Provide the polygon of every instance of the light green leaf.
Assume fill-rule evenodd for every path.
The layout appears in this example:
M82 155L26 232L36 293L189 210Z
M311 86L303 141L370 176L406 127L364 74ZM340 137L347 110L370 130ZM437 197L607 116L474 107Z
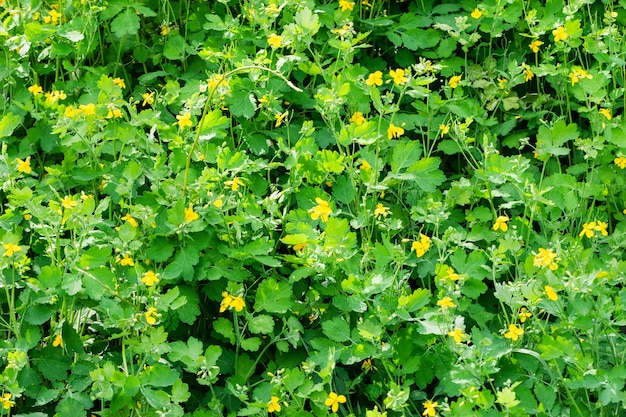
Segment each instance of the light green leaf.
M322 322L322 330L325 335L330 339L336 342L342 343L350 340L350 328L348 323L341 317L336 317Z
M128 8L115 17L111 23L111 30L115 35L116 37L120 38L126 35L134 36L138 33L140 25L140 18L134 10Z

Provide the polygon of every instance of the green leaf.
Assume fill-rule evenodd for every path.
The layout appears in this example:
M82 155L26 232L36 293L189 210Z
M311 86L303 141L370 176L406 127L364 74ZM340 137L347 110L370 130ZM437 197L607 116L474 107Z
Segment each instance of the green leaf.
M176 381L179 376L177 371L164 364L159 363L155 363L144 371L141 375L142 384L157 387L170 387Z
M169 239L165 237L158 237L151 242L146 252L146 256L151 260L155 262L163 262L169 259L174 252L175 246L173 242Z
M232 115L236 117L243 117L250 120L256 113L256 99L253 93L242 85L237 88L237 84L242 84L233 82L233 87L226 100L229 109Z
M171 351L168 356L171 361L181 361L185 366L187 371L195 373L200 367L200 362L203 357L203 343L194 337L190 337L187 342L177 341L170 343Z
M189 392L188 385L180 380L182 379L177 379L172 386L172 391L171 398L173 402L177 403L181 403L185 402L189 399L191 395Z
M407 169L407 173L413 174L416 185L424 191L427 192L435 192L438 186L442 184L446 179L446 177L444 173L438 169L441 161L438 157L430 157L429 158L425 158L413 164Z
M274 321L272 317L267 315L258 315L250 319L248 323L248 327L251 333L258 334L269 334L273 332L274 328Z
M20 123L21 119L17 114L9 113L4 115L0 121L0 139L11 135L15 129Z
M116 37L120 38L126 35L134 36L138 33L140 25L140 19L138 15L132 9L128 8L115 17L111 23L111 30L115 35Z
M187 281L193 280L194 271L194 267L200 260L198 251L194 246L188 245L180 248L168 266L164 270L161 276L164 280L172 280L181 276Z
M570 148L562 146L568 142L578 138L578 129L575 123L568 124L563 120L558 120L551 129L545 126L540 126L537 135L537 146L536 151L539 158L544 158L553 155L560 156L569 154Z
M336 342L342 343L350 340L350 328L348 323L341 317L336 317L322 322L322 330L325 335L330 339Z
M216 332L229 340L231 344L235 342L236 338L235 339L234 329L231 321L225 318L221 317L213 322L213 327Z
M83 253L80 258L79 262L79 266L82 268L94 269L107 264L110 261L112 249L109 247L92 247Z
M167 59L172 60L179 60L183 59L185 55L186 43L184 38L178 34L173 34L175 35L168 36L167 40L163 48L163 54Z
M254 308L256 312L266 311L272 313L284 313L290 309L292 304L291 298L292 296L292 288L290 284L285 282L277 282L274 278L270 278L263 281L259 286L256 295Z
M431 294L429 290L422 288L414 290L412 294L405 296L400 296L398 300L398 304L399 308L403 308L408 312L413 312L420 309L428 304L431 298Z
M345 175L340 175L336 180L332 188L332 195L334 200L341 203L347 204L353 201L355 194L355 190L354 186L349 178Z
M241 341L241 347L245 350L253 352L255 352L259 350L261 343L261 339L258 337L250 337L252 338L248 338Z
M43 305L39 304L36 304L29 307L24 315L24 320L29 323L33 325L41 325L48 321L52 316L52 315L55 310L48 306Z
M54 265L47 265L42 267L38 278L40 282L44 287L51 288L55 288L61 283L62 279L62 270L58 266Z
M171 307L177 314L181 321L187 324L193 324L200 313L199 298L194 288L187 286L181 286L180 288L181 295ZM183 303L179 306L177 305Z
M407 168L419 160L422 154L421 144L416 141L399 141L393 150L391 164L391 170L394 172L398 172L402 169Z

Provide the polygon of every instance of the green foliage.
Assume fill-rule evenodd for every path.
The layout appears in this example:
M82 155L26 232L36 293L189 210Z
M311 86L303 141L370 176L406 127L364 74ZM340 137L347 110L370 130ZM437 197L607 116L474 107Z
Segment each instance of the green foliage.
M291 417L354 416L618 416L626 405L625 324L626 145L624 116L624 3L607 1L405 1L278 2L271 0L195 2L96 0L53 3L0 0L0 76L4 102L0 122L0 390L0 416L287 416Z

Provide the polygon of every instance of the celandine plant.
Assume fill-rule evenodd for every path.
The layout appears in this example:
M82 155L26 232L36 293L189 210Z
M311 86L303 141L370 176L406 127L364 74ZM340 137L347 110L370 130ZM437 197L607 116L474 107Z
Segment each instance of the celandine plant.
M0 123L0 416L291 416L619 416L625 413L625 324L626 126L624 122L624 6L613 1L317 1L231 0L204 2L91 0L56 2L0 0L0 44L3 102Z

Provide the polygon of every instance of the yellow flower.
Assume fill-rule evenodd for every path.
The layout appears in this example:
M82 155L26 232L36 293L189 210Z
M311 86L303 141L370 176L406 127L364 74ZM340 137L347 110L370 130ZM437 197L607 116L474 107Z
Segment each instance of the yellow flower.
M497 78L499 88L503 89L505 88L508 81L506 78L502 78L498 77L498 80Z
M594 278L599 279L609 276L609 273L606 271L600 271L596 276L596 277Z
M74 200L69 196L65 196L61 201L62 206L66 209L70 209L77 206L78 204L78 202Z
M17 171L21 173L23 173L30 174L32 171L30 163L32 157L28 156L25 161L18 158L16 159L17 167Z
M582 79L584 78L591 79L594 77L591 75L586 71L580 68L576 67L568 75L570 78L573 86Z
M225 184L225 185L230 186L231 190L234 191L238 190L241 186L244 186L244 184L240 178L238 177L234 177L233 180L226 181Z
M160 34L163 36L165 36L169 34L171 30L171 29L168 25L164 24L162 26L161 24L161 29Z
M199 217L198 213L194 211L192 205L191 207L191 203L187 209L186 207L184 211L185 213L185 222L188 223L199 218Z
M549 300L555 301L558 299L558 295L554 289L550 286L546 285L544 288L546 294Z
M107 119L114 118L119 118L123 117L123 113L122 112L120 109L116 108L112 105L109 105L108 108L108 113L106 117Z
M128 213L126 215L121 218L121 220L127 221L133 227L138 227L139 225L137 221Z
M63 348L64 347L64 343L61 334L57 334L53 342L53 347L59 347Z
M234 308L237 312L241 312L245 307L245 303L242 297L238 296L232 296L227 291L222 292L223 299L220 305L220 313L224 311L229 308Z
M539 49L540 46L544 44L542 41L538 40L534 40L530 43L529 47L534 53L538 53Z
M1 404L2 402L2 407L4 410L8 410L12 408L15 404L15 402L11 400L11 394L9 393L5 393L0 400Z
M268 38L268 44L274 49L276 49L282 47L282 41L283 39L281 35L273 34L271 34Z
M436 416L436 407L440 406L439 405L438 402L434 402L430 400L427 400L427 401L423 403L424 410L422 414L424 416L426 416L431 417Z
M459 274L455 272L453 268L447 268L446 273L446 278L452 281L457 281L460 277L460 275Z
M547 267L551 270L555 270L558 269L558 265L555 260L557 255L550 249L540 248L537 254L534 255L534 259L533 264L541 268Z
M390 70L389 74L392 78L395 84L397 85L401 85L407 82L409 80L408 79L405 75L405 71L402 69L398 69L396 70Z
M505 338L512 339L513 341L517 341L522 334L523 336L524 330L520 327L519 327L514 324L510 324L508 330L504 335Z
M611 120L612 118L611 111L610 109L602 108L600 110L599 108L599 113L606 117L607 120Z
M522 63L522 67L525 75L525 81L527 82L533 79L534 75L534 74L532 71L531 67L524 63Z
M390 125L387 132L388 134L388 139L397 138L398 138L404 134L404 129L401 127L390 124Z
M368 171L372 169L371 165L364 159L361 161L360 169L366 171Z
M113 84L116 85L122 89L125 89L126 87L124 79L117 77L113 79Z
M283 112L285 113L278 113L274 116L276 120L275 127L279 127L283 122L284 120L288 115L288 111Z
M412 244L412 250L415 250L416 252L417 257L422 257L429 248L430 248L431 244L431 239L427 236L423 234L420 233L420 240L418 241L413 241Z
M458 87L458 85L462 78L462 76L458 75L454 76L453 76L449 79L448 84L454 89Z
M463 331L463 330L457 327L452 331L448 332L448 336L452 337L457 344L459 344L463 342L467 337L467 336Z
M154 307L150 307L144 314L146 321L149 325L153 325L157 323L157 319L160 315L157 313L157 309Z
M190 127L192 126L191 116L190 112L186 112L182 115L176 115L176 119L179 121L177 123L181 128Z
M337 412L339 407L339 403L345 403L347 400L345 396L343 395L338 395L334 392L330 392L328 397L325 401L325 405L329 407L331 407L332 412Z
M385 217L390 214L389 208L380 203L378 203L374 211L375 216L378 217L382 215L384 217Z
M142 105L144 107L147 105L152 105L154 102L154 98L155 92L153 91L151 92L147 92L143 94L142 95L143 100Z
M476 8L475 8L471 14L471 17L475 19L480 19L478 18L482 17L483 13L480 9Z
M445 297L437 301L437 305L440 306L441 310L444 311L448 309L448 308L452 308L456 307L456 305L449 296L445 296Z
M359 126L366 122L366 119L361 112L356 112L351 116L350 121L354 123L358 126Z
M614 163L620 167L622 169L626 168L626 157L621 156L614 158Z
M51 92L46 92L44 95L46 99L46 104L51 104L55 103L60 100L63 100L67 98L66 94L61 90L54 90Z
M329 217L332 213L332 209L330 207L328 202L320 198L316 198L315 200L318 205L309 210L310 215L312 220L316 220L321 217L322 222L328 222Z
M119 260L118 263L123 266L134 266L135 264L133 260L128 254L124 254L122 258L122 259Z
M448 124L440 124L439 127L441 138L445 137L444 136L444 135L448 134L450 129L450 125Z
M339 5L341 9L341 11L347 11L345 10L352 11L353 11L355 4L354 2L347 0L339 0Z
M267 408L269 413L279 412L281 411L281 407L279 403L279 398L275 396L272 396L270 401L267 405Z
M508 225L507 223L509 220L508 216L498 216L493 226L493 230L496 231L500 230L505 233L508 229Z
M564 27L565 26L559 26L559 27L553 30L552 32L554 39L555 42L558 42L566 40L569 36Z
M606 222L598 221L596 221L595 231L601 232L602 236L608 236L607 226L608 226Z
M96 109L96 107L94 103L90 103L86 105L80 105L79 108L86 116L89 115L95 115Z
M68 105L65 109L64 115L69 118L73 118L80 114L81 112L81 110L75 108L71 105Z
M527 311L526 307L522 307L518 315L519 318L521 323L525 323L525 322L528 318L532 317L532 313L531 313L528 311Z
M583 224L583 230L579 233L579 237L585 236L588 238L592 238L594 235L594 231L596 227L596 223L594 222L589 222L591 223L587 223Z
M9 257L13 256L15 252L19 252L22 250L20 246L13 243L6 243L2 245L5 250L5 252L4 256Z
M370 74L368 78L365 83L369 86L375 85L380 87L383 83L382 76L383 75L381 71L377 71L375 72Z
M213 202L213 205L218 208L221 208L223 205L223 200L220 198L219 198Z
M31 85L33 86L28 87L28 91L34 95L35 96L36 96L42 93L43 91L42 87L37 84Z
M150 270L145 273L141 279L142 283L149 287L153 286L157 283L159 282L158 274L156 274L152 271Z

